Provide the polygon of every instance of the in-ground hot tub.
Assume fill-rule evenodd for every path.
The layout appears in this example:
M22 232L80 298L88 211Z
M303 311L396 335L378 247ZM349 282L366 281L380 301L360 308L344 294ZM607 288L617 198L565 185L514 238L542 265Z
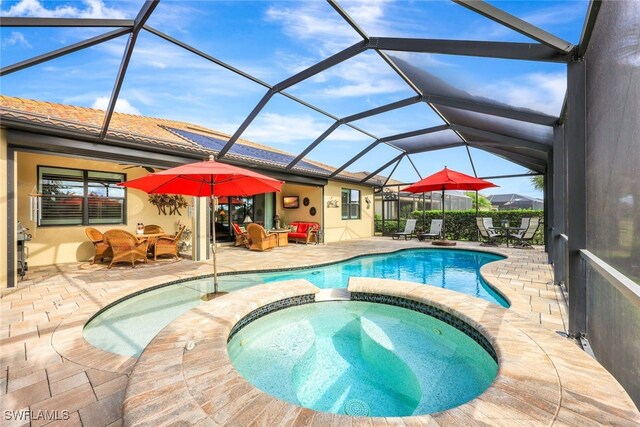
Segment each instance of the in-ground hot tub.
M461 330L433 317L420 312L392 305L361 301L334 301L299 305L276 311L239 326L232 331L228 345L230 359L240 374L256 387L282 400L318 411L357 416L399 417L437 412L463 404L481 394L496 377L498 366L493 348L476 333L475 340ZM464 323L441 311L439 316L453 324Z
M257 388L236 370L229 356L230 341L239 338L244 326L269 313L293 306L305 305L339 295L323 291L303 280L295 280L246 289L205 302L177 319L160 332L141 355L130 374L123 405L123 421L125 425L194 424L211 425L337 425L366 424L374 427L392 424L420 425L510 425L514 423L533 425L548 425L575 420L577 406L582 412L581 419L592 423L618 424L623 420L633 423L637 418L637 411L619 386L607 389L588 387L576 391L583 378L587 385L590 378L603 386L614 379L574 345L553 334L537 341L531 337L541 335L539 327L496 305L450 291L409 282L367 278L351 278L348 289L352 301L366 301L402 307L427 314L455 327L477 342L492 356L497 355L499 368L494 380L480 396L458 407L429 414L416 414L408 418L382 417L357 418L341 413L320 412L287 402ZM569 362L577 360L589 367L577 381ZM368 409L355 399L347 407L362 414ZM404 393L409 400L417 398L414 390ZM386 334L393 346L400 341ZM366 337L363 341L361 319L360 343L370 342ZM367 327L366 336L380 336L370 332L373 328ZM396 372L404 378L401 364ZM398 394L398 387L392 387L391 394ZM383 370L397 369L385 364ZM387 354L378 347L376 354ZM329 307L318 302L315 307Z

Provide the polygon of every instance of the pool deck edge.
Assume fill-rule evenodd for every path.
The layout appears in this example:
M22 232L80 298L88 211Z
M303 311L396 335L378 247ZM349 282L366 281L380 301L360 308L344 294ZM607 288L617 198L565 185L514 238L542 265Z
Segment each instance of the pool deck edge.
M122 423L122 403L131 368L122 364L121 356L94 350L82 337L82 327L96 312L123 297L156 287L160 284L211 275L211 261L163 260L137 265L134 270L124 264L108 269L106 264L82 262L44 266L31 265L27 276L14 288L0 290L2 309L0 320L0 398L4 410L17 411L55 410L59 414L68 414L67 426L114 427ZM513 304L507 315L512 323L524 322L535 327L530 333L539 340L545 341L549 333L566 332L567 308L560 286L554 286L552 270L542 247L526 250L505 247L485 248L473 242L458 242L458 246L449 250L473 250L499 254L509 257L484 266L481 271L485 279L514 301L517 296L521 302ZM218 255L219 272L255 271L266 266L275 269L285 269L337 262L360 255L388 253L415 248L431 248L428 242L393 240L387 237L367 237L345 241L318 245L292 245L264 253L231 246L219 248ZM566 369L568 381L563 398L566 402L583 399L578 389L587 386L599 388L619 387L613 378L609 383L593 383L590 376L591 364L564 365L558 361L557 369ZM581 418L570 404L558 412L565 424L588 425L595 422ZM346 418L315 414L313 421L328 420L340 426ZM568 347L579 348L573 340L562 339L554 342L559 351ZM265 419L278 414L281 406L277 403L264 410ZM305 411L297 421L302 422L309 417ZM625 405L629 400L625 395L621 400ZM597 369L602 369L596 362L591 361ZM444 425L449 417L438 421ZM23 425L9 421L7 425ZM56 335L66 333L67 339ZM616 402L604 402L615 406Z

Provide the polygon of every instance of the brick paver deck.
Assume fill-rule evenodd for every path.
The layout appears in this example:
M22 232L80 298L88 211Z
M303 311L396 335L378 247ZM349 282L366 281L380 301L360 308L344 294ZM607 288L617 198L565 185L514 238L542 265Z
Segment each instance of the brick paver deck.
M211 263L201 262L164 260L130 268L123 264L108 270L104 264L75 263L43 268L32 268L17 288L2 290L0 329L0 390L3 411L19 411L14 414L23 416L22 420L3 412L3 425L29 425L30 421L24 419L27 410L33 418L31 425L61 425L114 426L122 424L122 404L128 379L136 360L108 353L90 346L82 337L82 327L96 311L121 297L162 283L211 273ZM511 300L513 312L540 325L536 333L539 339L564 329L566 321L566 306L560 289L553 285L551 268L546 263L546 255L540 249L524 250L501 247L493 250L509 256L507 260L483 266L482 274ZM291 245L268 252L252 252L243 248L225 247L218 251L219 272L248 271L263 268L286 268L332 262L362 254L391 251L411 247L426 247L429 243L413 241L394 241L388 238L369 238L324 245ZM582 374L577 381L588 378L589 364L575 368ZM620 390L613 380L610 384L591 384L596 387ZM477 244L463 243L457 247L477 247ZM565 340L565 346L576 347L574 342ZM59 420L44 419L53 416Z

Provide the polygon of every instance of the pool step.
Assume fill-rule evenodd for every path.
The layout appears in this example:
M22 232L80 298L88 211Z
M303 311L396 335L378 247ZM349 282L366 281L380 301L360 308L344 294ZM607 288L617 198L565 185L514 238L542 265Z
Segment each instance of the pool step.
M332 288L330 289L321 289L320 292L315 295L315 302L332 301L346 301L350 300L350 292L345 288Z

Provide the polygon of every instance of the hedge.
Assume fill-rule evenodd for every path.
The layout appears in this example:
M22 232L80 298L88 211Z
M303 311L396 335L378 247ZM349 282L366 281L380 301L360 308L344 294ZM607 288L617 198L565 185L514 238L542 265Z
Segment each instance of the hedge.
M469 240L473 241L477 240L476 214L475 210L466 210L462 211L446 211L446 235L447 239L456 240ZM526 209L524 210L494 211L479 211L478 216L492 218L494 225L499 226L502 220L508 220L511 226L515 226L520 225L522 217L539 217L541 224L537 231L532 243L541 245L544 241L543 234L544 227L542 210L534 210ZM442 210L424 211L424 215L426 227L422 224L423 211L412 211L409 217L417 219L416 232L422 231L429 228L432 219L442 219ZM399 220L385 220L385 235L398 231L404 230L406 222L406 217ZM382 232L382 222L380 216L376 213L375 230L378 234Z

